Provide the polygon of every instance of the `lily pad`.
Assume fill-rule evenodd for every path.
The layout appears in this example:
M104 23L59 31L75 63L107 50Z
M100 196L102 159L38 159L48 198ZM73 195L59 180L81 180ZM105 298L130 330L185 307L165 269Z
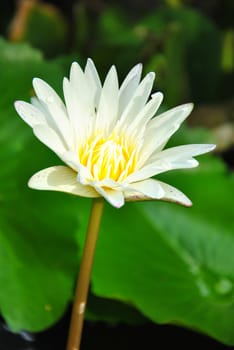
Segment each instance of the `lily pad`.
M233 271L234 261L233 208L232 201L233 176L228 175L225 168L220 161L207 156L200 168L186 173L182 172L163 176L164 180L176 185L190 195L194 202L194 208L186 209L173 204L158 202L152 202L136 204L129 204L119 211L114 210L108 206L104 218L96 255L93 277L93 290L96 295L115 299L130 303L153 321L161 323L174 323L196 329L213 337L227 344L234 344L233 330L234 314L234 275Z

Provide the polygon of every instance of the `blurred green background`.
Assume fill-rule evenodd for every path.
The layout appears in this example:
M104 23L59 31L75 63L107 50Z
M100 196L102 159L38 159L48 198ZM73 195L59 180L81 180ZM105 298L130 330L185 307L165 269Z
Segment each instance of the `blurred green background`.
M48 166L60 164L60 160L34 138L29 127L20 120L13 108L14 101L20 99L28 101L33 94L31 79L36 76L43 78L61 94L63 76L68 75L71 62L76 60L83 66L88 56L93 59L103 80L110 65L115 64L121 81L133 65L140 62L144 63L144 72L156 71L155 91L162 90L165 96L161 111L185 102L195 101L195 109L188 121L172 139L170 145L205 142L214 142L218 145L215 154L203 156L199 168L188 171L176 171L160 176L162 180L180 188L192 199L194 206L190 209L162 202L128 204L121 210L106 207L94 265L87 318L94 320L103 320L112 324L121 321L135 324L143 323L148 319L157 323L172 323L184 326L206 334L228 345L234 345L234 216L233 201L234 181L233 177L234 151L234 2L230 0L195 1L190 0L146 1L135 0L117 1L47 1L25 0L0 2L0 119L1 123L0 134L0 286L0 313L12 330L40 331L55 323L62 315L72 298L74 282L78 265L91 201L63 194L32 191L27 188L27 181L33 173Z

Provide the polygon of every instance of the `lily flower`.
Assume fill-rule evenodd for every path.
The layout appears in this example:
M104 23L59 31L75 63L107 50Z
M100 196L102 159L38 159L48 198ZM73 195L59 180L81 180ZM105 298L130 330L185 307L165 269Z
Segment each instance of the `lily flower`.
M177 130L190 113L193 107L191 103L185 104L171 109L155 117L164 95L160 92L151 94L155 75L152 71L141 80L142 64L136 65L128 74L119 88L117 72L115 66L111 67L102 85L93 61L88 58L84 71L76 61L71 65L70 78L64 78L63 84L64 102L52 88L44 81L38 78L33 78L33 85L36 95L29 103L22 101L15 101L15 108L23 120L31 126L36 137L53 151L67 166L58 165L44 169L33 175L29 181L29 187L41 190L61 191L84 197L103 197L112 205L119 208L124 205L125 201L146 200L163 200L175 202L187 206L191 206L191 201L179 190L152 177L170 170L196 167L199 163L194 157L213 150L216 146L212 144L192 144L164 149L169 139Z

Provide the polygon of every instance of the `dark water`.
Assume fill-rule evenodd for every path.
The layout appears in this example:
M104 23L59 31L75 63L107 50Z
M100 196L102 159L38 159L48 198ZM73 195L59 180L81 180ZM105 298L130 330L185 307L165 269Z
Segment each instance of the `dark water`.
M234 170L234 146L233 146L221 154L221 156L224 161L230 170Z
M233 349L233 347L228 347L205 336L189 330L173 326L158 326L150 322L140 326L129 326L125 325L111 326L105 324L101 322L86 322L84 329L81 350L143 350L183 348L187 349L218 350ZM13 334L6 329L2 322L0 326L0 350L65 350L69 319L68 312L61 321L56 325L47 331L36 334L23 333L21 334Z

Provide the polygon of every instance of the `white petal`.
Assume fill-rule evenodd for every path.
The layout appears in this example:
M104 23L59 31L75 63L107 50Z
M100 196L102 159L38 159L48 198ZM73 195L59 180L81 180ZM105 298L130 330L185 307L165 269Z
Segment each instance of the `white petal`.
M167 162L174 163L186 160L190 160L192 161L194 156L196 156L204 154L213 150L217 146L213 144L189 144L187 145L183 145L170 148L164 150L160 152L155 154L152 158L153 162L164 160Z
M90 87L89 87L87 79L83 71L80 66L77 62L73 62L71 66L70 73L70 82L75 95L78 102L77 104L80 105L81 110L84 112L88 109L88 115L90 112L90 107L93 103L94 97L94 93Z
M135 117L131 123L127 127L126 131L131 134L136 133L136 135L138 135L140 131L144 132L144 128L147 123L156 113L161 103L163 98L163 94L160 92L153 94L152 98Z
M149 125L149 128L158 128L167 124L173 123L179 126L188 116L191 112L193 108L194 107L192 103L188 103L176 107L169 110L159 115L153 119Z
M102 187L95 187L96 191L102 196L113 206L117 208L119 208L123 206L124 204L124 196L122 191L119 191L111 189L106 189L108 188L103 189Z
M129 185L127 189L128 191L132 191L131 190L138 193L139 194L149 197L149 198L158 199L162 198L164 195L164 191L162 187L159 182L153 179L148 179L146 180L134 183Z
M123 185L118 182L109 178L107 178L105 179L96 181L92 181L94 182L90 184L93 186L96 187L104 187L109 189L118 190L123 190Z
M99 75L93 62L89 57L85 68L85 74L88 81L88 83L93 95L94 95L94 100L95 108L97 108L99 103L102 86Z
M156 117L149 122L146 129L145 134L145 143L143 147L144 153L142 156L144 159L147 158L154 152L162 149L169 139L179 128L181 124L188 116L191 112L193 108L193 104L189 103L189 104L182 105L169 110L166 112Z
M54 126L54 124L53 120L51 118L51 116L49 112L46 104L42 101L37 98L39 97L33 96L32 98L31 96L30 102L31 100L31 105L32 105L38 109L45 117L46 114L46 119L50 124L51 126L51 122L52 122Z
M65 106L61 99L57 94L47 83L42 80L38 78L33 78L33 85L36 93L39 99L36 106L40 106L40 101L42 102L42 106L41 110L44 111L49 110L44 115L48 121L48 124L60 133L66 143L70 146L72 137L71 136L71 129L69 123ZM53 124L50 122L53 121Z
M77 182L77 173L71 169L67 167L63 166L55 166L40 171L32 176L28 183L29 187L40 190L47 190L65 192L84 197L94 198L100 196L92 187L88 186L84 186Z
M81 165L83 164L79 164L78 167L78 173L77 178L80 183L84 185L89 185L89 184L94 187L93 182L92 184L93 178L93 176L90 171L88 167Z
M78 172L79 166L79 159L77 154L78 153L73 151L67 150L69 151L65 151L62 155L61 153L60 157L63 161L65 163L71 168L75 171Z
M154 180L151 179L151 181L157 182L160 187L163 191L164 193L162 197L158 198L152 198L152 196L148 196L143 194L144 193L137 192L133 193L129 191L125 193L125 200L128 201L139 201L157 199L164 201L174 202L185 206L188 207L192 206L192 203L188 197L180 191L174 187L160 181Z
M87 134L87 128L89 121L89 117L84 113L86 113L82 108L82 106L80 102L77 98L76 93L74 89L71 84L67 78L64 78L63 83L63 91L66 104L66 107L68 112L68 116L70 120L71 127L73 131L74 149L77 149L78 143L78 141L85 137Z
M152 159L152 163L148 164L144 166L138 171L130 175L126 180L131 182L140 181L153 176L170 170L196 167L199 164L197 160L192 157L203 154L213 150L216 146L212 144L193 144L191 145L187 145L170 148L156 154Z
M127 177L125 181L128 182L133 183L142 181L151 177L155 175L154 171L158 172L154 168L147 166L139 170L134 173L133 173Z
M113 123L116 121L118 110L118 100L119 96L118 79L116 70L114 66L112 66L107 75L104 83L100 98L100 102L98 108L96 120L96 130L105 130L109 131L113 127Z
M45 117L41 111L37 108L31 104L23 101L15 101L14 105L16 110L20 116L26 123L32 127L38 124L42 124L46 123L47 124Z
M160 181L158 181L164 191L164 195L162 198L162 200L173 202L189 207L192 206L192 202L191 201L186 195L176 188L170 185Z
M134 119L135 117L143 107L147 101L149 97L150 92L151 92L155 76L156 75L152 72L151 72L144 78L136 90L133 96L127 106L123 112L122 116L120 118L120 126L126 126L130 124Z
M70 81L66 78L64 78L63 83L63 91L67 109L69 118L72 125L73 130L74 134L75 148L77 147L77 140L86 135L89 123L91 118L93 118L95 110L94 103L94 91L91 89L89 87L87 78L77 62L73 62L70 72Z
M79 126L80 120L78 112L79 113L80 113L78 109L77 111L77 101L74 95L74 91L68 79L64 77L63 82L63 90L64 98L66 103L66 107L68 112L68 116L70 120L72 127L74 130L75 133L79 128L82 129L80 125Z
M125 108L133 96L140 81L142 70L142 64L138 64L132 68L124 80L120 88L119 103L119 114L120 116L123 112Z
M55 131L47 126L43 125L36 125L33 129L35 136L43 143L52 150L59 156L67 150L65 145L61 139L56 133Z
M53 101L62 106L64 106L62 101L61 99L52 87L43 80L39 78L34 78L33 81L33 86L37 96L38 96L39 99L47 104Z
M54 120L49 111L47 106L44 102L40 100L35 96L34 96L30 98L31 102L32 107L33 106L40 111L43 115L45 119L45 124L47 124L52 128L58 130L58 129Z

